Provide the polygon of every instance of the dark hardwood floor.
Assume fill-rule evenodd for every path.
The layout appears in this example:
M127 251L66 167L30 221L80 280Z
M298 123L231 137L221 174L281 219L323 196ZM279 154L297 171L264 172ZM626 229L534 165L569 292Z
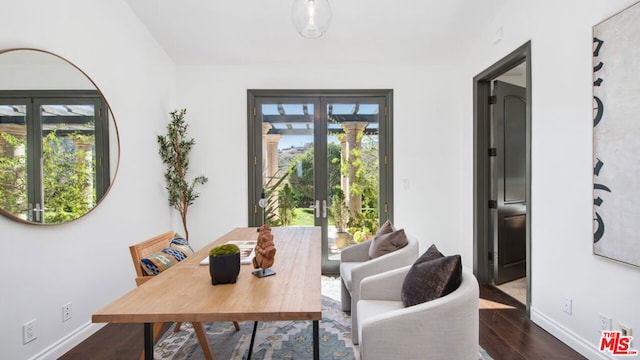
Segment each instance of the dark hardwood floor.
M524 305L494 287L482 285L480 289L480 308L479 312L480 332L480 344L494 360L541 359L583 359L585 358L527 319ZM62 360L115 360L138 359L142 351L143 328L142 324L109 324L60 358ZM170 324L165 324L167 330Z
M143 324L108 324L71 350L57 360L129 360L139 359L142 353L143 347ZM163 326L162 333L169 329L172 324L168 323Z
M497 360L506 359L510 360L525 359L586 359L584 357L529 320L526 315L526 310L524 305L513 298L492 286L486 285L480 285L480 303L479 324L480 344L490 356Z

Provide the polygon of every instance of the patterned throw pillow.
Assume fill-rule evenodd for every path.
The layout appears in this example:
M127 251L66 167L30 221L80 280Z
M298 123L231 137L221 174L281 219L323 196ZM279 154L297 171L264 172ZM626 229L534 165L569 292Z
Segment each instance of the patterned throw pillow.
M177 263L185 259L194 252L187 240L176 234L174 238L170 243L168 247L158 252L149 255L141 259L141 263L144 270L147 275L156 275L166 270Z
M184 253L187 256L191 256L194 252L194 251L191 247L186 239L185 239L180 235L176 234L174 238L170 243L170 247L173 248L177 249Z

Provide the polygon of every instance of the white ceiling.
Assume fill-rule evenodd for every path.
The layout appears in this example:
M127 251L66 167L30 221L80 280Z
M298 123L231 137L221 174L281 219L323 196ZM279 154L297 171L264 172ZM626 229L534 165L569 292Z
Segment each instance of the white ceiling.
M464 54L465 46L481 25L489 23L486 16L507 0L446 0L442 1L424 0L330 0L333 14L332 24L325 35L317 39L306 39L297 34L291 22L290 15L293 0L125 0L173 60L180 65L280 64L313 63L355 64L416 63L426 63L438 57L450 56L454 53Z

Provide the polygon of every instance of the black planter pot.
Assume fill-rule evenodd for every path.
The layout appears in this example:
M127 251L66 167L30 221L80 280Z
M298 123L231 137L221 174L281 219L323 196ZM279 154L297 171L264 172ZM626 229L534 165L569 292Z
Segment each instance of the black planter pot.
M209 256L209 268L212 281L212 285L231 283L236 283L237 278L240 271L240 255L238 252L237 254L220 256Z

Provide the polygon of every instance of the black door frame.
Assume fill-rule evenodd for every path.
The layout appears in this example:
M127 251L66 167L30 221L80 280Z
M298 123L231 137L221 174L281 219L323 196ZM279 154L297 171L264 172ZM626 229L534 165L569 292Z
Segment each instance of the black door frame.
M275 90L263 89L247 89L248 157L248 226L259 226L262 222L262 210L258 205L261 195L260 191L262 182L262 172L255 169L262 156L261 141L261 122L257 118L258 112L256 106L264 98L316 98L321 99L340 98L383 98L386 105L381 111L385 111L380 116L384 119L384 123L380 125L380 164L379 187L384 190L379 192L379 220L381 224L387 220L393 221L393 89L339 90L279 89ZM323 233L322 267L325 274L334 274L339 273L339 261L324 260L327 256L326 239L327 234ZM326 137L324 133L316 132L314 141L316 146L323 143L319 138ZM326 189L326 179L317 179L315 186ZM316 149L316 154L326 154L326 148L322 146ZM321 224L325 225L327 219L323 219ZM320 123L319 119L315 119L316 123Z
M491 81L520 64L526 62L526 156L527 160L526 169L526 261L527 289L526 310L529 317L531 298L531 217L531 123L532 117L531 50L531 41L524 44L473 78L473 152L473 191L474 195L473 206L474 262L474 273L481 284L491 284L493 275L489 258L489 245L492 240L490 236L490 223L491 216L489 207L490 195L490 168L488 151L489 147L491 111L488 99L491 95Z

